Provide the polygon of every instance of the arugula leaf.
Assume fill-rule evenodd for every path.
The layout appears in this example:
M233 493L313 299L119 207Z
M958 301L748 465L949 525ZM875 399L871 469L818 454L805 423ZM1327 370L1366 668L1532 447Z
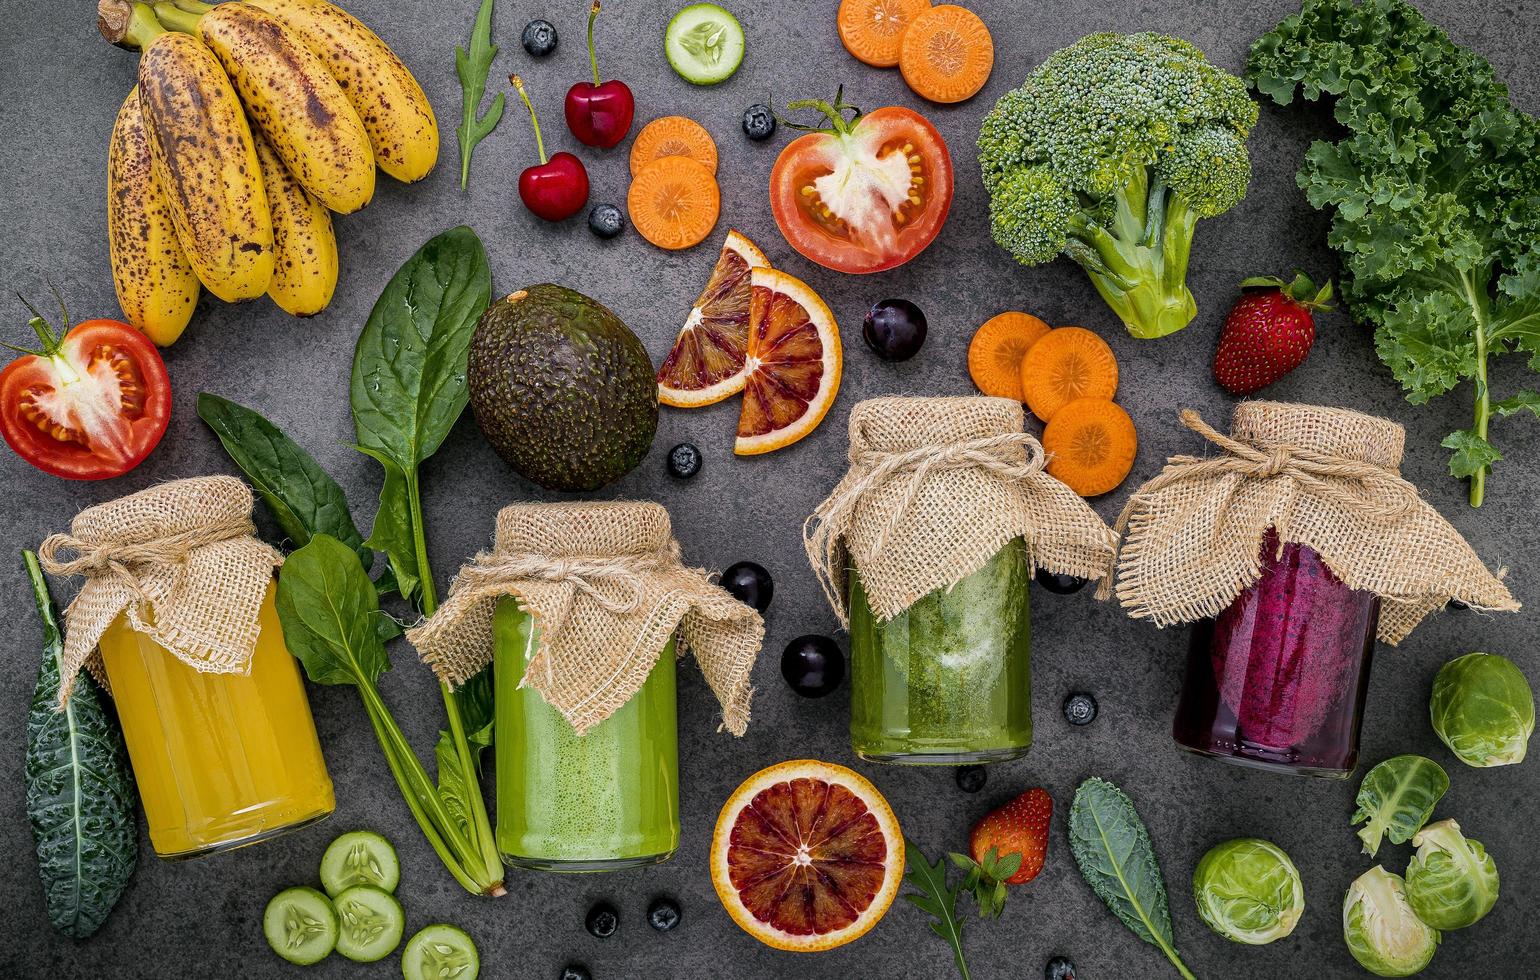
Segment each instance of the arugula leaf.
M971 980L962 949L962 924L955 908L963 885L948 886L945 859L939 859L932 865L921 848L911 840L905 838L907 872L904 879L918 893L905 893L904 898L935 920L928 923L932 931L951 946L961 980Z
M78 675L69 704L58 708L64 640L58 613L34 552L22 552L42 627L43 653L27 718L25 771L27 815L32 828L49 921L58 932L82 940L96 932L116 904L134 870L138 855L134 789L122 735L99 687L87 672Z
M478 116L491 64L499 49L491 40L491 23L494 0L482 0L472 31L469 51L457 45L455 55L456 70L462 89L462 121L456 131L459 140L462 190L467 188L470 162L474 147L497 127L505 107L505 95L500 92L496 94L486 114Z
M1083 877L1118 919L1138 937L1160 949L1185 979L1195 979L1176 952L1165 885L1146 828L1127 796L1113 784L1094 776L1081 783L1072 802L1069 823L1071 849Z
M276 604L288 649L301 662L310 681L326 685L351 685L372 689L379 676L392 666L374 623L380 614L377 593L353 550L326 534L316 534L307 545L289 555L280 571Z
M307 545L314 533L327 533L355 551L367 568L375 559L354 523L344 494L337 482L318 465L313 457L258 412L206 391L198 393L197 412L216 434L227 453L249 480L286 535L298 548Z

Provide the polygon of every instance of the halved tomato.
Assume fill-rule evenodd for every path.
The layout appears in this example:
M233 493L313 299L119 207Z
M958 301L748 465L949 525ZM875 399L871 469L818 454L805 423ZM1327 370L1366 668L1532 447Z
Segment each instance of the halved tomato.
M887 107L846 119L849 108L838 97L833 105L817 100L793 103L791 108L815 108L829 118L831 128L809 133L788 144L777 159L770 179L770 199L776 222L789 244L812 261L844 273L871 273L890 269L910 260L938 237L953 198L953 168L946 144L934 126L920 114L904 107Z
M30 322L43 344L43 350L14 359L0 374L0 435L23 459L45 472L71 479L99 479L118 476L134 468L157 446L168 424L171 407L170 383L161 355L143 333L123 322L101 319L82 322L60 338L39 315Z

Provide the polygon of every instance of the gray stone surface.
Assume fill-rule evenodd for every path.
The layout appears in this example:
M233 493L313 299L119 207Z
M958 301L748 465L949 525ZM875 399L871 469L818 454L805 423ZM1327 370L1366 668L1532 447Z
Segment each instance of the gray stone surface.
M1174 420L1183 405L1222 423L1231 404L1206 371L1219 320L1242 276L1301 267L1329 275L1324 223L1296 191L1292 175L1309 140L1329 123L1321 111L1264 109L1252 147L1256 178L1244 204L1201 228L1190 279L1202 312L1190 329L1159 343L1128 339L1071 264L1021 270L990 242L972 145L980 116L1045 55L1090 31L1156 29L1189 36L1221 64L1237 70L1250 40L1296 7L1293 0L1047 3L976 0L997 41L997 71L980 97L951 109L919 105L896 72L861 67L838 47L832 4L733 0L750 40L742 71L717 89L692 89L663 60L659 35L675 5L617 1L601 21L602 66L634 87L641 122L666 113L690 113L711 129L720 147L724 218L710 244L676 255L653 250L634 233L600 244L578 220L550 228L525 213L513 192L517 171L535 158L528 124L517 104L477 153L469 194L455 186L458 102L451 47L467 35L475 3L354 0L350 6L396 48L428 90L446 138L439 169L418 187L383 181L371 207L338 221L344 270L333 308L311 321L290 320L265 301L234 308L206 299L187 337L165 354L175 385L174 420L162 446L133 474L102 485L55 480L1 451L0 591L11 614L0 620L0 848L12 856L0 881L0 975L11 977L273 977L297 975L266 951L258 927L264 902L282 886L313 882L322 848L339 831L372 826L399 845L409 930L439 919L464 925L480 944L487 978L554 978L567 960L586 961L596 978L949 977L950 955L906 902L860 942L819 957L768 950L736 929L716 901L705 866L718 806L739 780L764 765L799 755L850 763L844 691L824 702L798 700L778 678L777 654L793 635L836 629L801 554L799 527L844 468L845 418L857 399L884 393L968 394L963 351L974 326L1007 307L1097 329L1117 349L1126 382L1119 398L1140 424L1141 450L1131 483L1096 505L1108 517L1167 455L1201 448ZM515 873L501 902L468 898L441 868L396 794L355 694L344 688L311 689L312 704L337 790L338 811L326 824L258 847L190 863L159 862L148 848L119 907L94 939L76 944L48 930L22 806L22 730L39 640L14 552L65 526L77 509L166 479L233 470L194 410L197 391L212 390L263 410L337 475L366 528L380 483L376 465L351 450L345 385L357 329L390 273L430 234L464 221L486 240L498 291L549 280L581 289L618 311L661 358L729 226L744 230L781 265L822 291L845 328L845 386L827 424L798 446L759 460L730 455L736 402L696 412L664 411L654 453L603 497L653 497L669 506L688 559L715 568L745 557L765 563L778 581L750 733L740 740L716 732L716 710L696 670L683 671L680 706L684 839L676 859L653 870L579 879ZM932 852L962 846L970 822L1014 790L1043 784L1058 802L1047 868L1035 884L1015 891L1000 922L968 925L967 948L976 978L1036 977L1051 954L1071 955L1086 978L1169 976L1159 954L1118 925L1083 884L1068 853L1063 817L1075 784L1091 773L1114 779L1137 800L1166 873L1178 944L1199 976L1359 977L1340 937L1340 895L1369 865L1347 823L1356 785L1249 772L1177 753L1168 732L1181 678L1184 634L1127 620L1114 606L1040 593L1034 597L1037 745L1025 760L994 768L983 795L959 794L950 772L860 766L888 796L908 833ZM0 275L33 298L55 280L80 316L115 314L104 239L104 158L109 129L136 62L95 37L89 4L19 0L0 44L0 168L13 182L0 200ZM750 102L829 94L840 80L856 105L916 105L941 127L957 162L957 198L940 241L912 264L874 278L845 277L808 264L783 242L765 206L766 175L789 132L762 146L741 138L738 114ZM1454 785L1439 810L1485 842L1503 869L1504 897L1480 926L1448 936L1427 977L1532 975L1537 957L1534 811L1540 806L1540 762L1495 771L1464 768L1438 743L1426 720L1427 687L1440 662L1475 648L1505 653L1538 678L1534 612L1500 618L1450 613L1427 622L1402 649L1378 651L1364 732L1364 759L1420 751L1446 764ZM1309 363L1268 393L1281 399L1318 400L1394 417L1409 427L1406 473L1534 605L1540 455L1534 420L1503 424L1504 461L1479 512L1445 473L1441 436L1468 423L1468 389L1429 407L1410 407L1374 356L1367 332L1332 313ZM1195 917L1188 874L1208 845L1243 834L1271 838L1288 849L1303 873L1309 908L1295 936L1266 948L1242 948L1211 933ZM431 554L442 587L461 560L487 543L495 510L509 501L547 498L500 464L466 417L426 472ZM584 73L580 3L501 0L494 88L513 69L528 76L553 148L578 149L561 125L560 95ZM1540 108L1533 56L1540 16L1534 3L1427 0L1428 13L1492 59L1525 108ZM874 359L858 340L864 307L889 294L916 299L930 315L931 339L918 359L897 367ZM428 673L400 646L383 692L415 744L426 753L442 713ZM624 198L626 153L586 151L597 201ZM534 15L552 18L563 37L556 56L536 64L518 46L518 30ZM689 484L665 476L664 451L685 438L704 448L705 471ZM583 910L601 896L623 910L620 935L602 943L582 931ZM1057 709L1070 690L1094 691L1103 710L1093 727L1071 731ZM645 905L657 893L679 897L684 925L663 936L644 925ZM396 975L394 961L361 968L334 957L306 974L318 978ZM21 339L25 312L7 300L5 340ZM1517 386L1521 363L1499 365L1497 385ZM1381 859L1399 872L1409 849L1387 845Z

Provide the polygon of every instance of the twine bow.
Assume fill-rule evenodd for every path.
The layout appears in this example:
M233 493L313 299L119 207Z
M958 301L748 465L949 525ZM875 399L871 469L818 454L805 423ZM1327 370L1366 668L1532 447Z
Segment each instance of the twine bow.
M628 615L638 610L646 599L646 575L680 563L680 549L674 541L667 549L645 554L627 554L598 558L565 558L533 553L481 552L459 572L453 590L477 590L513 580L533 580L570 585L578 592L591 598L606 611L619 615ZM628 595L623 599L617 599L596 587L600 581L621 586Z
M873 489L902 474L908 474L905 491L874 542L871 555L880 554L903 523L907 513L927 479L936 472L960 469L978 469L1011 481L1023 480L1041 471L1046 463L1042 447L1030 433L1013 432L955 443L923 446L900 452L883 452L852 447L850 458L854 469L865 468L863 476L840 487L818 506L803 526L805 551L827 599L835 610L844 608L836 587L835 571L839 537L835 530L847 528L863 497Z
M88 579L115 577L143 602L151 602L138 575L157 566L182 564L195 549L230 539L255 536L256 530L249 516L229 515L188 530L142 542L89 541L66 533L56 533L48 537L38 549L40 565L51 575L62 577L83 576ZM63 558L64 552L73 552L74 558Z

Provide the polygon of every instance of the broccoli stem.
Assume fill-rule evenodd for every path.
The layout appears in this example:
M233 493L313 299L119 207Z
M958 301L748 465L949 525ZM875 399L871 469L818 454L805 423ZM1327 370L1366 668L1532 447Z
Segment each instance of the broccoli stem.
M1136 338L1151 339L1166 336L1187 326L1196 315L1196 303L1186 284L1188 261L1198 217L1184 199L1145 171L1115 192L1115 204L1109 228L1078 215L1070 221L1071 241L1065 252L1084 268L1098 292Z

